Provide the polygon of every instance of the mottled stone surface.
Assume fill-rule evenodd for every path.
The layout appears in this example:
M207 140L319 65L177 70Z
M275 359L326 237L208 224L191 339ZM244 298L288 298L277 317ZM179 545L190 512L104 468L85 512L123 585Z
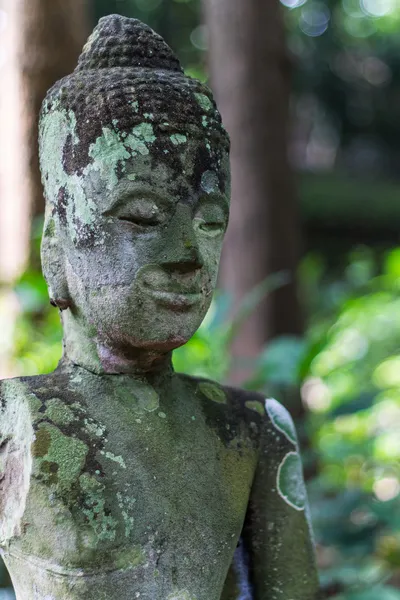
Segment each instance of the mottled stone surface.
M208 310L216 280L223 237L228 221L230 193L229 141L209 88L185 76L174 53L156 33L138 21L114 15L101 20L85 47L75 72L52 87L43 105L40 128L40 156L47 205L41 257L52 303L60 309L64 330L64 356L55 373L0 382L0 545L19 600L133 600L245 600L314 600L318 592L306 497L294 426L288 413L276 400L172 372L171 352L192 337Z

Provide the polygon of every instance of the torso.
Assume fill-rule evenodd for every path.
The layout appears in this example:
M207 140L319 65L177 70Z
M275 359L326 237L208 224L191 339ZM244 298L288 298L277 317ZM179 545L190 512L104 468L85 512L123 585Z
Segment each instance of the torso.
M29 480L20 530L4 545L5 559L15 585L18 600L132 599L151 600L219 600L242 527L257 459L259 414L246 408L239 392L225 389L213 383L173 374L158 395L154 389L124 376L96 376L76 366L63 366L51 375L3 382L3 400L6 406L22 398L27 407L24 428L32 431L32 459L20 452ZM3 461L6 469L15 469L16 452Z

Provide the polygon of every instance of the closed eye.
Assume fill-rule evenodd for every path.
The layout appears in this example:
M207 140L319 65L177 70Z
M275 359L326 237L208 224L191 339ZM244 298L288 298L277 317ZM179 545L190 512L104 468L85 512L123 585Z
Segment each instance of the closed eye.
M160 220L154 216L134 215L128 215L126 216L119 216L118 219L124 221L135 224L141 226L156 226L160 224Z
M165 214L152 199L144 198L134 198L111 212L105 213L107 215L140 227L153 227L162 223L165 218Z
M226 222L221 220L215 221L210 221L196 217L195 221L195 226L202 232L210 236L214 236L222 234L225 230L226 226Z

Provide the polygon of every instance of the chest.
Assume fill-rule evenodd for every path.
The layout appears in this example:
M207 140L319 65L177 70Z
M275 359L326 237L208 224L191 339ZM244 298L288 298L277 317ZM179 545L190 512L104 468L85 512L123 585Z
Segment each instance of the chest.
M196 405L172 403L144 409L116 398L108 403L106 409L98 404L60 403L49 411L48 401L45 416L36 419L31 482L24 519L24 533L17 545L22 553L27 550L41 559L90 571L94 568L123 568L136 566L150 574L160 570L172 578L186 571L204 577L204 564L229 563L243 524L256 458L254 449L247 445L239 425L231 434L229 441L223 439Z

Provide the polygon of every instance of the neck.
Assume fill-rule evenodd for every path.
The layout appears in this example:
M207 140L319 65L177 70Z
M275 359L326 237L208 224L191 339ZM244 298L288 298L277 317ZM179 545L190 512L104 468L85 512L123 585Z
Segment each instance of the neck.
M90 329L86 324L80 322L69 310L62 313L62 320L64 331L63 347L65 359L96 374L119 374L130 375L138 379L152 381L173 372L172 361L172 351L165 352L152 350L144 348L134 348L122 349L100 340L97 336L90 335Z

